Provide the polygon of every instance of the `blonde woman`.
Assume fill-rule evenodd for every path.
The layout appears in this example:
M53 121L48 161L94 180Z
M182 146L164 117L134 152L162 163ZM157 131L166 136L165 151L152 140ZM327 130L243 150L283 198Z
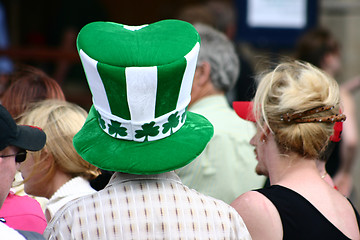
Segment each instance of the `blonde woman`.
M325 149L332 134L334 123L345 120L345 116L339 113L339 88L335 80L310 64L298 62L281 63L272 71L264 75L259 84L254 101L254 114L257 121L257 134L252 138L251 143L255 147L258 163L256 167L256 173L269 176L271 187L244 193L231 204L243 218L253 239L359 239L359 216L349 200L342 195L325 181L317 168L317 160L322 154Z
M29 153L25 161L21 165L20 169L24 182L24 188L26 193L31 195L44 197L50 200L46 206L45 215L48 222L60 208L68 202L79 197L96 192L89 184L89 180L95 178L98 174L98 169L81 158L74 149L72 142L73 137L81 128L84 123L87 116L87 112L79 106L65 101L55 100L44 100L34 105L21 117L21 124L40 126L47 135L47 139L45 147L41 151L34 153Z

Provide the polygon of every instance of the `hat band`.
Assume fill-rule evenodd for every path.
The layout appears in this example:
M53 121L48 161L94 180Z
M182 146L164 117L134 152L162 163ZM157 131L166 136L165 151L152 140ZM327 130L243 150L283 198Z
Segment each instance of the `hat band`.
M153 141L165 138L175 133L182 127L185 122L186 118L186 108L180 110L176 110L169 113L153 120L149 122L137 123L127 120L120 119L120 118L110 114L104 112L100 109L96 109L99 125L100 127L105 133L114 138L139 142Z

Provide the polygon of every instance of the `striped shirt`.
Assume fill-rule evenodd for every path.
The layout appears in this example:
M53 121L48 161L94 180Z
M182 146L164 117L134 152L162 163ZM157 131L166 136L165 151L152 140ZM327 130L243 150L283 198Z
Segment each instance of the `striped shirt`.
M201 194L185 186L174 172L155 175L135 175L120 173L115 173L106 187L102 191L80 198L69 203L62 209L58 211L49 224L44 233L45 238L52 239L130 239L252 239L240 215L230 206L219 200Z

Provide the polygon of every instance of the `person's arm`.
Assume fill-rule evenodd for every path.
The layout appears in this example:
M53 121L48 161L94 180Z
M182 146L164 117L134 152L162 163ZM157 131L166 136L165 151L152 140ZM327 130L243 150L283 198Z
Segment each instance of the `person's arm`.
M283 235L283 231L280 216L275 207L267 198L260 193L255 191L249 191L239 196L236 200L231 203L231 205L240 215L243 219L248 229L253 240L259 239L260 240L266 239L269 240L273 239L275 240L282 239Z

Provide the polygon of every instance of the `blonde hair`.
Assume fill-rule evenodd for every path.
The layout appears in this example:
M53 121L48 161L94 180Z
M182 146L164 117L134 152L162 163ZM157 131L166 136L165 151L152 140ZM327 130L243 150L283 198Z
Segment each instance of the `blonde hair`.
M30 106L29 110L24 113L20 121L20 124L32 125L37 126L43 129L47 136L46 145L41 151L33 153L35 164L32 173L30 177L34 175L41 166L43 161L50 156L53 158L49 172L38 182L47 181L53 177L56 170L59 170L73 177L81 176L89 180L95 178L99 173L98 168L87 162L80 157L73 146L73 137L82 128L87 116L87 112L79 106L65 101L50 99L52 100L44 100Z
M321 123L317 122L307 123L288 123L282 120L282 115L287 113L292 114L300 113L315 108L325 106L335 106L330 110L317 113L312 115L312 117L321 117L328 116L339 113L339 88L337 82L325 73L311 64L297 61L280 63L274 70L263 75L260 81L254 100L254 113L260 127L267 125L274 136L281 153L285 153L294 152L305 157L318 158L320 153L324 150L333 131L333 127L334 123Z

